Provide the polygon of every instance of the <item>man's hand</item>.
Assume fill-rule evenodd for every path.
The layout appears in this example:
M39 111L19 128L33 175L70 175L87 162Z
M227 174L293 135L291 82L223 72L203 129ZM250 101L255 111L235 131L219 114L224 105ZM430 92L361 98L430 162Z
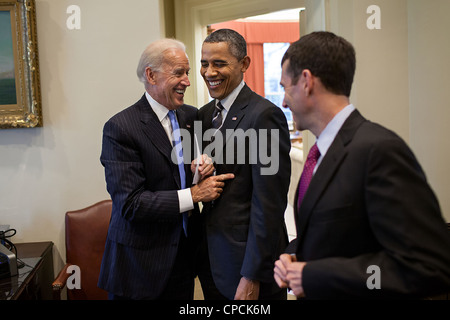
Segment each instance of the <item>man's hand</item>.
M288 254L283 254L279 257L281 258L275 262L274 275L275 280L280 288L288 288L289 284L287 278L287 271L286 266L292 263L295 259L296 258Z
M302 285L302 273L303 269L306 264L305 262L296 262L296 257L288 254L281 254L280 259L275 262L274 275L275 280L280 288L290 288L294 293L298 297L304 297L304 291Z
M225 181L234 178L234 174L223 174L216 176L211 176L199 182L198 184L191 187L191 192L192 198L194 203L203 202L208 202L214 200L218 198L222 192L225 185Z
M204 154L199 157L198 158L193 160L191 164L191 170L194 175L195 173L197 165L198 164L199 165L198 172L200 176L199 180L201 180L213 174L215 169L213 163L212 159L205 154Z
M258 281L251 280L247 279L244 277L242 277L239 284L235 295L234 300L258 300L260 287L260 282Z
M287 278L286 278L289 284L289 286L292 290L295 295L300 298L305 296L303 288L302 279L302 273L303 269L306 264L305 262L292 262L287 268Z

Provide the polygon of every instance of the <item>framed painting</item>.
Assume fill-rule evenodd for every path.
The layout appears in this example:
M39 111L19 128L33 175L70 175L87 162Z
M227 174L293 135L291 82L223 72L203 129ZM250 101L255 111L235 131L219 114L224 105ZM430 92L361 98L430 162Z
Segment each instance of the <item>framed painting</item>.
M39 67L36 25L36 11L35 0L0 0L0 128L28 128L43 126L40 88Z

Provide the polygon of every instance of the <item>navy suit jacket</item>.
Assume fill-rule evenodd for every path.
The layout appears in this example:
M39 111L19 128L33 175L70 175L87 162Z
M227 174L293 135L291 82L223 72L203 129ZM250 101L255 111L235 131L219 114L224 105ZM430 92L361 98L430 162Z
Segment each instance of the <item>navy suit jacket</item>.
M298 260L307 262L302 279L306 298L312 299L425 297L450 291L450 235L441 214L438 202L426 179L425 175L414 155L405 142L394 133L365 119L356 109L344 123L326 154L312 179L299 210L295 210L298 238L294 243ZM379 267L380 289L368 289L367 282L371 274L375 275L370 266Z
M235 178L226 182L221 196L212 203L204 203L202 214L205 220L211 270L217 288L226 298L233 299L242 276L261 281L260 297L269 296L281 291L273 279L273 270L274 262L284 250L288 241L284 218L284 214L287 204L287 194L290 182L291 164L289 153L290 149L290 140L286 119L281 109L257 94L245 85L231 107L221 129L222 136L226 137L227 130L234 132L241 130L248 133L252 130L257 134L239 146L237 140L232 151L227 148L233 144L233 136L223 140L223 148L217 148L215 156L220 160L220 153L223 152L223 163L216 163L216 174L233 173ZM211 128L212 114L215 108L213 100L198 111L204 131ZM272 148L271 139L271 129L278 133L278 140L274 142L278 148ZM273 174L263 175L261 169L278 165ZM278 163L267 163L261 156L268 154ZM250 160L250 155L258 148L257 159ZM263 136L268 137L268 145L260 144ZM231 161L227 160L227 151L232 153Z
M177 191L181 188L178 166L171 161L172 146L159 120L144 95L137 103L113 116L104 126L101 162L105 168L107 189L113 201L112 213L99 280L99 286L107 291L116 295L137 299L152 299L158 297L168 281L177 252L179 240L182 233L182 216L179 211L179 203ZM176 110L180 128L192 130L198 111L195 107L185 105ZM197 235L195 219L198 214L198 206L189 220L189 235ZM185 165L186 177L186 186L191 186L190 162Z

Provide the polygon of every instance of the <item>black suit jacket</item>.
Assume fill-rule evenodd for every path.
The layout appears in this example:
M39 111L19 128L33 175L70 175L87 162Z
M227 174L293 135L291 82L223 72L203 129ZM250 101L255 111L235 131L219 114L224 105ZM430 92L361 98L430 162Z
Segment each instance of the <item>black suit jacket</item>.
M386 298L423 297L441 292L450 291L450 236L441 214L438 202L427 182L424 173L409 147L395 133L364 119L356 109L343 125L315 173L297 215L297 255L299 261L308 261L303 273L303 282L306 298L359 298L382 297ZM380 270L381 289L368 289L367 282L373 273L368 266L378 266Z
M182 216L179 212L179 203L177 191L181 188L178 166L171 161L172 146L159 120L144 95L137 103L113 116L104 126L101 162L105 168L107 189L113 201L112 214L99 280L100 287L116 295L137 299L150 299L158 297L164 288L170 275L176 255L182 228ZM196 108L185 105L176 110L180 128L192 128L198 112ZM195 213L189 220L189 235L197 235L195 219L198 214L198 207ZM190 162L185 165L186 175L186 186L191 186Z
M216 150L216 159L220 159L220 153L223 152L223 163L216 163L217 174L234 173L235 179L226 182L222 195L212 203L205 203L202 213L205 219L210 262L214 281L220 292L229 299L233 299L241 277L244 276L250 279L262 281L260 296L264 297L280 290L275 284L273 276L273 264L287 244L287 234L284 222L284 214L287 203L287 194L290 180L291 164L289 155L290 147L289 132L284 114L278 107L250 90L248 86L244 86L229 111L221 130L222 135L239 130L251 134L249 130L254 130L255 135L244 144L240 144L235 140L236 149L226 151L232 144L234 138L223 139L223 147ZM212 114L215 107L214 100L199 110L199 117L202 121L202 126L205 131L211 127ZM274 142L279 149L271 148L271 139L266 146L258 149L258 159L249 160L249 156L264 138L271 135L271 130L278 133L279 140ZM270 163L260 156L268 153L277 163ZM261 169L271 170L271 165L275 174L267 175L262 174ZM227 162L226 157L231 154L233 160ZM245 153L245 159L237 159Z

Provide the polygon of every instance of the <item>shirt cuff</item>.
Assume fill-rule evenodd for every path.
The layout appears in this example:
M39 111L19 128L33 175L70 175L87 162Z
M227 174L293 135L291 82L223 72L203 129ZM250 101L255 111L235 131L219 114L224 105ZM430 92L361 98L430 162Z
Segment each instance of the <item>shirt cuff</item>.
M190 188L185 189L179 190L178 191L178 196L179 200L180 212L181 213L194 209L194 204L193 202Z

